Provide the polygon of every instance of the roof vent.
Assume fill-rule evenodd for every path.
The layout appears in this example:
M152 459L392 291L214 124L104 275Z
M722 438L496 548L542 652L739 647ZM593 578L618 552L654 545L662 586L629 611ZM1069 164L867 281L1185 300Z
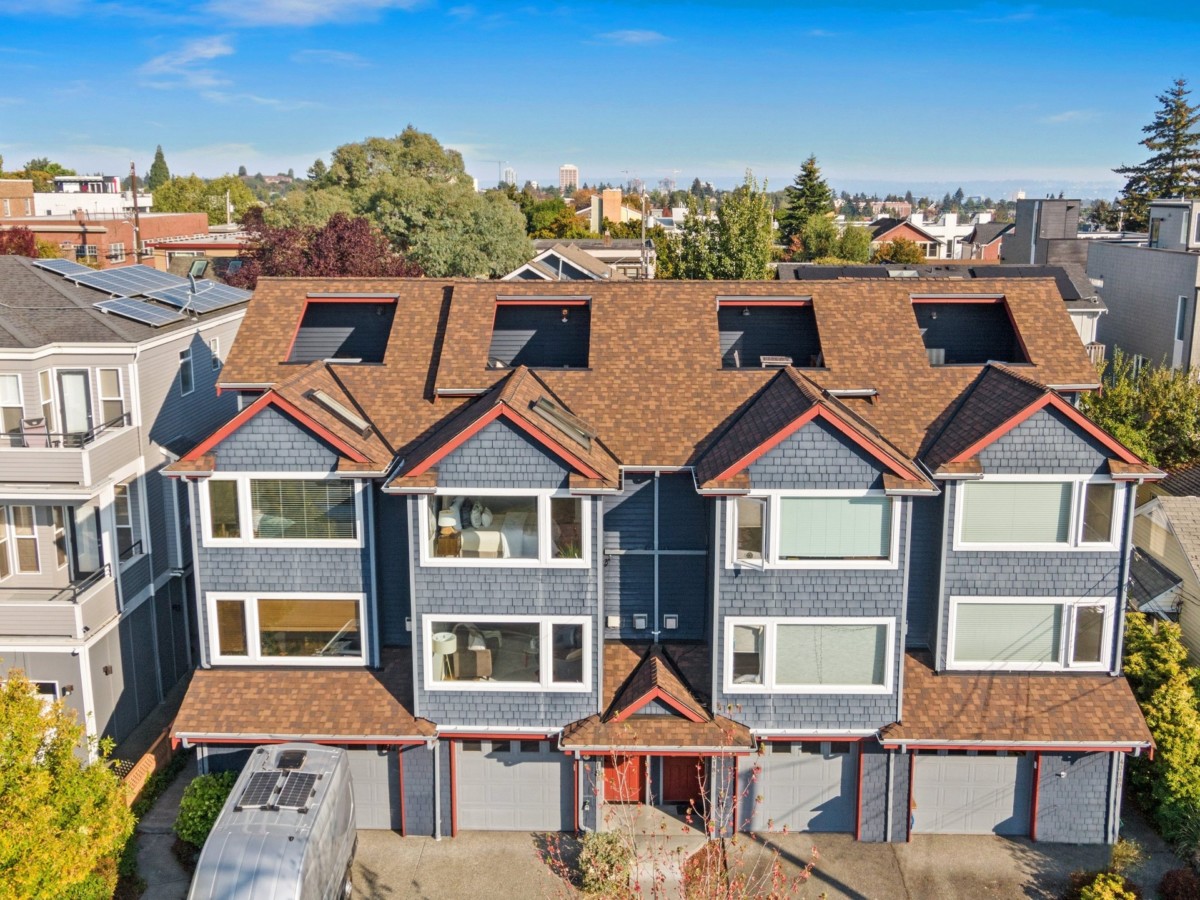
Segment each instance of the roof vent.
M318 389L313 389L307 392L304 396L320 405L351 427L356 429L361 437L365 437L371 433L372 427L368 422L331 396Z

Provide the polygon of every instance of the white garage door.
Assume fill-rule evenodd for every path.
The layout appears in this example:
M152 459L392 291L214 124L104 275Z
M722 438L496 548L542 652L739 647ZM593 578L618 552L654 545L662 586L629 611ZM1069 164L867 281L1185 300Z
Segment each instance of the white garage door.
M400 829L399 773L396 748L376 748L346 747L354 792L356 823L357 827L363 829Z
M849 742L807 742L803 743L769 742L761 762L760 786L755 789L764 799L755 813L760 829L799 831L853 832L856 795L856 746Z
M980 752L976 755L923 753L916 756L913 788L913 831L918 833L1026 835L1029 831L1033 771L1032 756L1022 753L1001 754Z
M457 823L460 830L537 831L563 831L573 827L571 812L573 800L571 761L563 753L554 751L549 741L526 740L522 741L455 741L457 793Z

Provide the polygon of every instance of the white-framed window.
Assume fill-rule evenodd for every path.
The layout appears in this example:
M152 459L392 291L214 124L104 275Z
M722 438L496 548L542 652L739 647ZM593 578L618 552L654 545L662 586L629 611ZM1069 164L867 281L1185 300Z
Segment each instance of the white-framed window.
M45 427L50 434L57 431L55 421L53 391L53 370L45 369L38 372L39 400L41 414L45 422Z
M109 259L114 262L121 262L125 261L126 255L124 244L123 242L114 242L109 245Z
M190 347L180 351L179 357L179 374L181 393L184 397L188 395L194 390L194 375L192 361L192 352Z
M67 566L69 558L68 533L66 528L67 514L66 508L61 506L53 506L51 510L52 516L53 540L55 549L57 569L61 569Z
M25 574L37 574L41 572L40 561L39 542L37 533L36 510L32 505L18 505L9 507L9 514L15 548L17 572Z
M0 424L5 434L20 434L22 429L21 423L24 416L23 398L21 381L21 377L16 374L2 374L0 378Z
M891 693L893 683L895 619L888 617L727 617L725 621L724 687L727 693L866 694Z
M458 489L440 492L420 504L421 550L422 566L547 567L587 568L590 564L590 501L553 490Z
M464 615L447 613L423 615L424 680L428 690L581 692L590 690L592 665L591 619L585 616Z
M0 581L9 578L12 574L10 530L7 515L0 509Z
M948 646L948 668L975 670L1060 670L1064 669L1105 670L1110 666L1115 610L1115 598L951 597Z
M102 368L97 370L102 423L107 426L118 427L125 425L124 415L125 410L121 374L120 370L116 368Z
M96 261L99 257L98 250L98 246L94 244L83 244L75 246L76 256L77 259L83 259L87 261Z
M223 363L220 356L220 342L218 337L214 337L209 340L209 345L211 365L212 371L219 371Z
M737 499L729 504L727 568L742 566L774 568L829 568L848 569L895 568L898 561L900 515L894 500L880 491L766 491Z
M140 556L146 551L139 528L140 510L134 510L139 501L136 483L131 479L113 486L114 496L113 506L116 531L117 555L119 561L124 562Z
M358 481L338 478L328 474L264 473L216 474L200 484L203 541L206 546L361 547L362 487Z
M213 662L231 664L329 666L365 665L368 642L365 630L365 595L360 593L273 592L240 593L211 592L206 594L211 654Z
M979 481L966 482L958 489L955 508L954 550L1056 550L1102 551L1118 549L1122 499L1115 483L1108 479L1089 476L992 476Z

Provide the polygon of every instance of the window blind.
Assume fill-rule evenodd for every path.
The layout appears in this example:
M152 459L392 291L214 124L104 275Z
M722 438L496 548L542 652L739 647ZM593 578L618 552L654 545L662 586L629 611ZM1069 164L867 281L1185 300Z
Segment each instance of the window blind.
M1072 485L1068 482L1024 483L990 482L972 482L964 485L963 519L961 531L962 541L975 543L1068 543Z
M781 513L779 555L781 559L879 559L888 557L891 533L891 500L886 497L804 497L781 499Z
M958 603L957 608L954 657L956 662L1060 662L1063 604L1009 603Z
M253 525L255 538L318 539L352 539L357 537L352 482L340 480L279 480L253 479L251 483Z
M883 685L885 681L885 665L887 645L887 626L882 624L847 625L821 624L781 625L776 630L775 680L777 685Z

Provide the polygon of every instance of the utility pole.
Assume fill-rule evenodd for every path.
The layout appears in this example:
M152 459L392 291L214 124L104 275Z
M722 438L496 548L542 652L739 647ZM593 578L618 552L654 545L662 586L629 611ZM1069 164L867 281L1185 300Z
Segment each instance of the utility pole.
M135 263L139 263L141 258L140 243L140 217L137 186L137 177L135 164L132 160L130 165L131 181L131 185L133 208L133 220L134 234L133 247Z

